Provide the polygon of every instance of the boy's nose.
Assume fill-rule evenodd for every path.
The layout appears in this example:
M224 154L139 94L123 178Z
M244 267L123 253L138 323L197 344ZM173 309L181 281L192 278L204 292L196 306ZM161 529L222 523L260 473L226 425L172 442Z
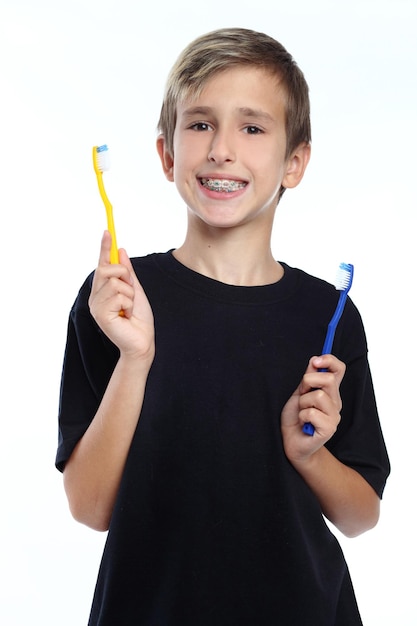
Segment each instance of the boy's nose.
M208 160L212 162L220 163L224 162L233 161L235 158L235 153L230 137L227 136L226 133L222 133L216 132L211 143L210 149L208 155Z

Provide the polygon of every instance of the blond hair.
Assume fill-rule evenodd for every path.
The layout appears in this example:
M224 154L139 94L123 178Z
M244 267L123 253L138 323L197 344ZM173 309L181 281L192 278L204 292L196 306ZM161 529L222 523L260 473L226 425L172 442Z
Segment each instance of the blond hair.
M164 136L168 152L173 156L173 140L176 123L178 103L197 97L209 79L222 71L234 66L253 66L266 69L276 76L284 87L286 94L286 159L303 142L310 143L311 139L309 92L305 77L292 57L280 43L266 34L243 28L225 28L210 32L194 40L183 51L172 68L167 80L158 126L159 132Z

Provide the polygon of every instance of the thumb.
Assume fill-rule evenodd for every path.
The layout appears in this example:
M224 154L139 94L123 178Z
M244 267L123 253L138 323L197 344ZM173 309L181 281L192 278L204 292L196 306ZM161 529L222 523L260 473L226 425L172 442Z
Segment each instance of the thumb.
M135 276L135 273L132 266L130 258L125 249L121 248L119 250L119 258L120 264L121 264L128 268L130 272L132 272Z
M119 263L125 267L129 270L130 278L131 285L136 289L139 284L139 282L129 256L124 248L120 248L118 252L119 252Z
M145 292L137 276L130 259L125 249L121 248L119 251L119 262L126 267L129 271L130 277L130 281L135 293L134 302L134 309L136 312L141 311L141 316L143 316L144 310L150 308Z

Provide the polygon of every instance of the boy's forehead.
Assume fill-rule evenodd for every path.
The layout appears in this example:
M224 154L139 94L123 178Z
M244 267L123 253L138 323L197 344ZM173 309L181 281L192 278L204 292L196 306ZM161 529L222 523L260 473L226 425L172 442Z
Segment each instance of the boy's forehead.
M252 91L253 85L267 89L274 94L274 98L283 99L285 102L287 98L287 91L281 76L271 69L252 65L233 65L215 71L209 75L197 85L186 85L182 91L178 100L179 105L190 107L205 100L207 95L220 94L231 95L227 91L228 84L233 82L234 87L239 89L233 94L237 97L240 93L245 94L249 93L255 96L258 90ZM217 91L217 85L226 89Z

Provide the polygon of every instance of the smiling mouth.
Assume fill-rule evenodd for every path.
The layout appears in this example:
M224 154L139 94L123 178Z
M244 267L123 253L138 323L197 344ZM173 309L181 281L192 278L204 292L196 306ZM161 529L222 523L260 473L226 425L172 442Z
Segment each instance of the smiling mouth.
M246 182L233 180L223 179L201 178L200 181L202 186L211 191L215 191L223 193L231 193L239 190L244 188L247 184Z

